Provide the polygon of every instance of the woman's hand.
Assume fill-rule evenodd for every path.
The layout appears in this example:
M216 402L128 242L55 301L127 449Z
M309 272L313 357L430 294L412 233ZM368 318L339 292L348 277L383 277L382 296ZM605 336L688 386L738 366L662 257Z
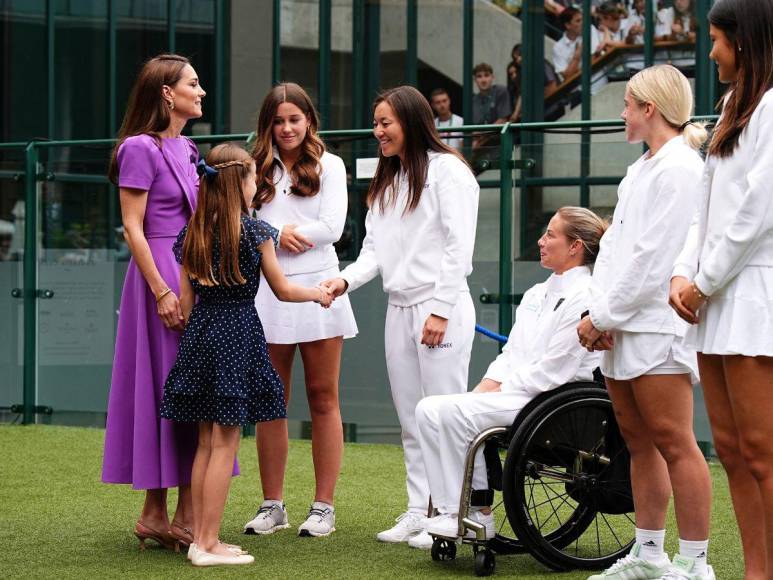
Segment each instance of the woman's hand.
M158 314L166 328L181 331L184 329L185 321L180 303L176 294L170 291L159 300L157 304L157 310Z
M699 310L705 303L707 299L704 295L700 294L696 290L694 283L690 283L681 288L678 293L678 299L684 308L693 314L694 320L693 324L698 322L698 318L697 314Z
M501 392L501 383L488 378L484 378L473 390L472 392L479 393L486 393Z
M284 249L292 253L301 253L315 246L306 236L296 232L297 225L293 224L283 226L281 233L279 244L280 248Z
M314 301L324 308L329 308L335 298L333 294L321 285L316 288L319 294L319 298L315 299Z
M592 348L593 351L605 351L610 350L614 347L614 342L612 334L608 331L606 331L601 334L601 336L593 343Z
M430 314L426 320L422 332L421 344L434 347L441 343L447 330L448 320L439 316L432 314Z
M336 278L322 281L319 286L324 290L330 293L335 297L339 297L345 292L348 287L348 283L342 278Z
M680 295L683 289L691 290L691 284L689 280L682 276L676 276L671 279L670 285L669 300L670 305L682 319L691 324L696 324L698 320L695 312L687 308L683 302Z
M595 328L589 316L584 316L577 328L577 332L579 341L582 346L592 352L595 342L602 336L602 332Z

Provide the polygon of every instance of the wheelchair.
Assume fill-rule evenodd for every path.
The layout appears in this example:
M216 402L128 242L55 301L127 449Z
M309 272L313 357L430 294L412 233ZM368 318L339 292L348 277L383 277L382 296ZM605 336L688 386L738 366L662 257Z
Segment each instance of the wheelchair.
M433 536L432 560L455 560L458 542L472 546L475 574L483 577L494 573L497 555L529 553L541 563L556 571L606 568L630 551L635 539L634 508L630 480L630 457L619 430L606 389L600 382L573 382L537 396L517 416L511 426L490 428L480 433L471 443L466 456L464 481L460 499L458 539ZM484 526L468 518L470 506L492 506L497 524L496 536L486 540ZM475 454L483 445L489 485L489 490L471 490Z

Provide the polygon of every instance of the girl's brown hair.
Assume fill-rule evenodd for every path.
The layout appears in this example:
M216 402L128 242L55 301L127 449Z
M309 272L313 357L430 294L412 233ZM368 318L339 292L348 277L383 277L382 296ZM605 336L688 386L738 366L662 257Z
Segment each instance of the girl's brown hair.
M160 148L161 144L159 133L168 128L171 119L169 107L162 97L163 85L173 87L180 81L184 67L191 64L187 58L174 54L162 54L152 58L144 64L130 94L125 115L118 133L118 140L112 152L108 175L111 182L117 185L118 179L117 153L126 138L137 135L148 134L155 138Z
M454 149L445 144L440 138L434 123L433 113L426 98L416 89L410 86L400 86L381 93L374 103L374 110L382 101L389 104L404 134L404 164L398 155L384 157L379 150L379 162L367 194L367 204L372 209L376 204L382 213L385 208L397 202L396 180L402 168L406 173L409 189L409 195L403 213L409 213L415 209L419 202L427 177L429 162L427 151L452 154L467 164L463 157Z
M249 176L254 162L248 153L236 143L224 143L212 148L205 162L218 171L216 176L202 176L199 189L197 207L188 225L188 230L183 245L183 266L189 276L205 286L222 285L226 286L239 285L246 282L239 269L239 249L241 229L241 216L248 212L243 192L243 185ZM216 244L219 250L220 260L217 273L213 269L213 249Z
M709 148L709 153L721 157L727 157L733 154L742 133L765 93L773 86L773 3L769 0L717 0L708 15L710 24L723 31L735 49L735 58L738 74L737 79L722 108L722 117L715 129Z
M290 192L295 195L306 197L317 195L320 188L319 164L326 147L317 135L319 123L318 115L309 96L303 88L294 83L281 83L270 90L264 99L259 113L255 146L252 153L257 169L257 192L253 205L259 209L262 205L271 201L275 195L274 176L275 167L279 165L279 160L274 157L273 144L273 125L279 106L283 103L290 103L298 107L310 122L306 135L302 143L300 156L290 171L291 183Z

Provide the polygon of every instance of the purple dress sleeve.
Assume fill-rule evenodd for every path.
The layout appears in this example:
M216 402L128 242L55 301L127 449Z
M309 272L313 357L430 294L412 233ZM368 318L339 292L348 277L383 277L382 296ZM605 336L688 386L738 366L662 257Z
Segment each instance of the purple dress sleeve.
M161 152L153 138L148 135L138 135L127 138L120 147L117 154L118 169L119 175L118 181L119 187L148 191L153 183L156 176Z

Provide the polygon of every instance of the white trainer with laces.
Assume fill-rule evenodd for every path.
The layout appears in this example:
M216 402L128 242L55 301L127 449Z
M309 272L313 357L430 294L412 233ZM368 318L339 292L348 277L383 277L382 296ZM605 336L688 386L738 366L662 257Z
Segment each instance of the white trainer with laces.
M678 554L674 558L668 570L661 576L659 580L716 580L712 566L707 566L707 573L701 574L695 571L695 563L694 559Z
M427 522L427 531L432 535L454 539L459 537L458 532L458 514L442 514L431 519ZM476 510L469 513L468 518L485 526L486 538L490 539L494 537L496 533L496 528L493 514L485 514L480 511ZM475 538L475 533L471 530L467 530L466 538Z
M396 519L397 524L389 529L378 533L376 537L379 541L393 543L407 542L411 538L419 534L425 530L425 525L426 519L422 514L413 512L405 512Z
M332 505L321 502L312 502L307 519L298 527L298 535L302 537L323 537L328 536L335 531L335 511Z
M251 535L264 535L271 534L279 530L289 528L288 515L284 503L271 500L267 500L262 503L255 517L244 526L244 534Z
M609 568L600 574L591 576L587 580L659 580L668 571L671 563L665 553L662 562L655 563L647 561L639 557L641 546L636 542L630 552L625 556L619 559Z
M434 541L431 535L425 530L410 538L407 543L410 547L418 549L422 549L426 550L431 549Z

